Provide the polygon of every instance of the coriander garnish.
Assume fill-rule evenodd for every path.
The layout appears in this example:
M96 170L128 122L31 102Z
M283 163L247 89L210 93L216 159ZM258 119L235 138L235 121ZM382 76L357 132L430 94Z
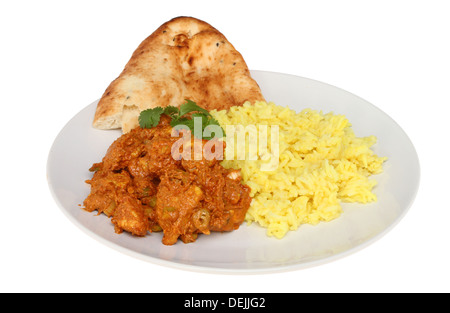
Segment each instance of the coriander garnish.
M186 103L182 104L179 108L173 106L169 106L164 108L160 107L145 110L140 113L139 120L139 124L141 128L151 128L158 125L162 114L168 115L171 119L170 126L175 127L178 125L186 125L194 135L198 135L194 131L194 122L197 118L201 119L202 128L201 138L208 140L215 138L212 136L204 136L203 134L206 127L212 125L220 127L220 125L217 120L213 118L211 114L205 109L199 106L191 100L186 99ZM190 113L192 113L190 118L185 116ZM217 137L221 134L214 133L215 137ZM225 134L221 127L223 137Z

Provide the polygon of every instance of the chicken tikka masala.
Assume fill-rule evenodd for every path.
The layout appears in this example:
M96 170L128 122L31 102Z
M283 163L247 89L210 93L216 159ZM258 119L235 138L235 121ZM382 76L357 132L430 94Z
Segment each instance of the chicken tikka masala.
M179 238L185 243L194 242L199 234L208 234L212 231L220 232L237 230L243 222L251 202L250 188L242 183L240 170L225 169L217 158L208 161L204 156L198 160L172 158L171 148L179 138L171 136L172 130L169 117L163 114L158 125L150 129L138 127L118 138L109 148L102 161L93 165L90 170L94 173L92 179L87 181L92 190L84 202L84 209L90 212L97 211L110 217L117 233L128 232L136 236L144 236L151 232L163 231L162 243L166 245L174 245ZM192 136L192 140L201 140L202 145L206 144L206 139L197 139Z

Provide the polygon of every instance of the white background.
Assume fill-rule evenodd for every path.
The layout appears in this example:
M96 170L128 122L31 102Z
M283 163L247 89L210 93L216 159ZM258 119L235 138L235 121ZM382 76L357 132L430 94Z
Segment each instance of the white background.
M450 8L447 1L233 1L129 1L2 1L0 5L0 27L2 47L0 51L1 128L0 292L449 292L450 268L449 140L450 72ZM52 198L46 180L46 164L49 150L58 132L76 113L101 96L109 83L118 75L138 44L164 22L179 15L193 16L205 20L221 31L244 57L250 69L282 72L319 80L349 91L373 103L396 120L409 136L417 149L421 165L421 184L416 200L403 220L386 235L365 249L331 263L293 272L259 275L218 275L185 271L148 263L123 254L103 245L82 232L65 217Z

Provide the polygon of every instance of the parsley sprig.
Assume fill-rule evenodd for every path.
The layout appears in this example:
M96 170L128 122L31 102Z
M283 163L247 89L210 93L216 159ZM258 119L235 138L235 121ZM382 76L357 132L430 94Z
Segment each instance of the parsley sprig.
M170 126L175 127L178 125L186 125L194 135L196 135L194 131L194 118L201 118L202 124L202 128L201 137L204 139L209 140L215 137L219 137L219 134L213 133L209 136L204 136L204 131L207 126L214 125L220 127L220 125L207 110L199 106L191 100L185 99L186 102L178 108L173 106L168 106L164 108L160 107L145 110L140 113L139 120L139 124L141 128L150 128L155 127L159 124L162 113L168 115L171 119ZM225 133L221 127L223 137ZM189 113L191 117L187 117Z

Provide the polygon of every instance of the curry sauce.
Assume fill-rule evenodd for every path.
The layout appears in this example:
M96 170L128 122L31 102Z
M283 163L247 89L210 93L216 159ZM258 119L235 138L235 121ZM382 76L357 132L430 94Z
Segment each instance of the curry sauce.
M197 159L173 158L172 150L178 138L172 136L172 128L166 115L162 116L159 125L149 129L138 127L118 138L109 148L102 162L94 164L89 171L94 172L92 179L86 181L91 187L91 191L84 203L84 209L89 212L97 211L110 217L117 234L125 231L137 236L144 236L151 232L163 231L163 245L174 245L179 238L185 243L194 242L199 234L208 234L212 231L220 232L237 230L243 221L251 202L250 188L242 183L240 170L225 169L220 163L220 158L215 158L210 160L204 157ZM208 141L192 137L192 142L199 140L203 147Z

